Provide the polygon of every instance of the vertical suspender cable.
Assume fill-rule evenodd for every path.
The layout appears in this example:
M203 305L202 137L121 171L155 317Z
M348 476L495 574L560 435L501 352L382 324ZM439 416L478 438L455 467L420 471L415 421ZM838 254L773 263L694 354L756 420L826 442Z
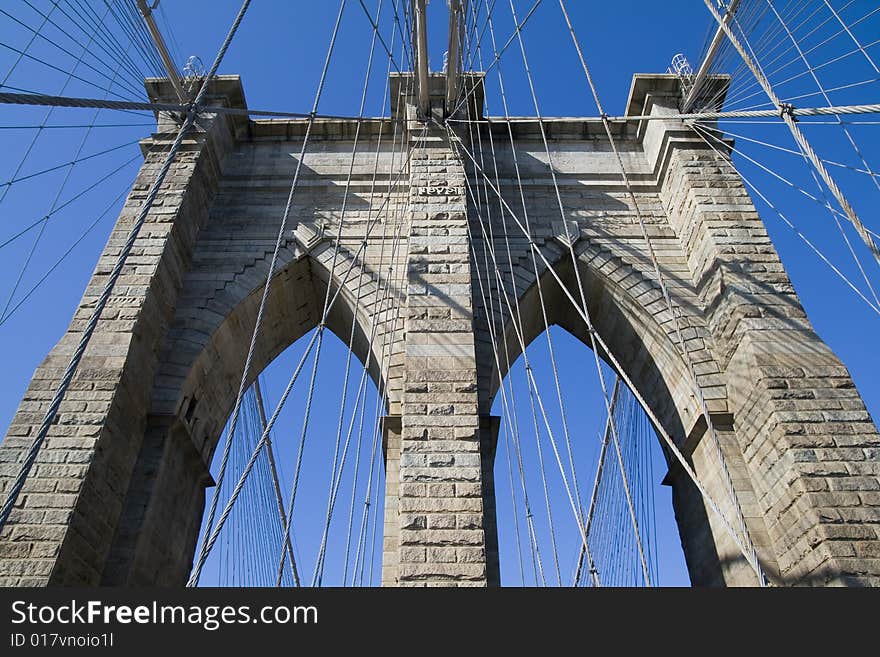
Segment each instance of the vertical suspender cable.
M265 443L266 450L274 494L282 529L287 526L287 518L281 493L279 479L271 439L267 437ZM254 380L254 390L262 433L267 431L268 425L259 377ZM287 539L283 539L287 545L293 578L296 586L300 584L298 572L291 542Z

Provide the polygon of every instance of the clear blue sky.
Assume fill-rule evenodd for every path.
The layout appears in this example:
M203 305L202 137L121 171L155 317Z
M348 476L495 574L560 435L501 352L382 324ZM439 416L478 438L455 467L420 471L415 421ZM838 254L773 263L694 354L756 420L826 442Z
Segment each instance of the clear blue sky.
M109 178L50 218L9 308L28 291L94 220L100 219L44 284L0 328L0 354L5 372L0 385L0 425L7 426L36 365L64 331L116 216L116 197L127 190L140 160L135 141L151 132L149 114L101 112L99 122L137 123L130 127L92 130L80 154L117 149L76 166L60 197L62 202L109 173ZM696 65L712 19L701 2L652 2L633 0L605 3L569 0L568 5L608 113L622 114L633 73L665 71L674 53L684 52ZM255 1L219 72L241 74L250 108L309 111L338 2ZM872 414L880 412L880 387L876 375L880 361L874 344L880 321L825 267L761 200L756 201L814 326L849 368ZM546 0L523 31L542 111L546 116L596 114L555 0ZM310 575L326 495L327 466L335 433L344 348L333 338L322 357L321 394L314 412L302 496L297 508L303 522L297 544ZM320 109L322 113L355 115L372 30L356 0L349 1ZM582 391L584 401L570 394L571 422L582 438L582 487L588 492L602 414L589 352L568 336L554 331L563 364L561 376L568 389ZM173 27L175 51L181 63L193 53L208 67L237 10L238 0L195 2L161 0L164 17ZM826 211L744 159L737 158L748 177L855 281L858 276ZM15 170L36 131L0 129L0 183L66 162L74 157L85 130L42 130L18 175ZM0 244L52 210L54 196L67 171L63 169L13 185L0 204ZM53 70L27 59L3 83L11 87L66 95L103 96L101 90ZM669 509L668 489L657 487L660 584L681 584L687 582ZM39 231L40 225L0 249L0 307L5 306ZM515 43L502 60L513 114L534 114ZM798 158L740 139L744 152L806 186L811 182ZM571 569L578 539L558 483L551 481L560 536L560 559L564 575ZM292 446L297 439L303 399L294 396L282 419L276 441L286 476L292 469ZM510 504L503 500L508 480L498 472L503 571L505 582L519 582L511 540ZM836 168L867 224L877 231L877 194L861 177ZM445 2L434 0L429 7L431 68L441 68L447 25ZM267 396L274 401L304 345L298 343L266 371ZM838 132L815 126L815 138L823 156L858 166ZM385 59L379 55L371 82L367 114L379 115L388 111L382 95ZM41 124L46 109L0 107L0 125ZM865 77L851 58L822 72L827 87ZM729 126L747 136L791 148L791 142L777 126ZM31 35L7 16L0 15L0 41L22 49ZM75 60L47 43L36 42L30 52L68 71ZM513 30L507 0L498 0L494 15L499 39L505 42ZM877 81L836 95L835 102L862 102L876 97ZM90 110L57 110L48 124L88 123L93 118ZM877 128L852 127L870 160L876 162ZM20 1L4 3L3 11L35 27L40 18ZM17 54L0 48L0 76L5 76ZM874 2L858 0L848 9L850 18L866 13ZM876 22L867 22L858 33L868 42L880 33ZM339 561L340 526L334 525L330 560ZM384 0L383 34L390 39L390 0ZM94 70L80 64L75 73L88 80L101 80ZM490 108L500 114L500 102L490 86ZM54 38L75 54L76 47L55 31ZM655 454L655 483L663 476L659 455ZM129 99L138 95L117 85L113 91ZM521 19L533 2L516 2ZM343 488L342 516L348 513L347 489ZM548 396L552 388L545 372L541 383ZM876 280L876 264L865 260L870 275ZM339 581L328 569L328 584ZM31 3L48 9L48 0ZM535 342L536 360L543 347ZM376 0L364 3L375 11ZM99 13L101 2L90 1Z

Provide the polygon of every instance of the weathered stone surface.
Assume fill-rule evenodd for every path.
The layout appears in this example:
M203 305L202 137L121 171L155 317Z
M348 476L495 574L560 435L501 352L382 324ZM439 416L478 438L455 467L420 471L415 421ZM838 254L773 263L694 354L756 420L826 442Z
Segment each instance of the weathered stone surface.
M497 537L494 526L494 499L482 494L489 482L485 480L481 444L493 439L480 431L473 319L473 292L471 286L471 258L466 249L454 254L447 248L451 245L467 245L467 200L464 186L465 170L442 130L431 130L426 136L411 134L410 259L407 267L409 312L405 321L402 431L398 477L403 484L424 483L424 487L407 486L399 491L399 549L416 544L429 545L423 564L401 566L394 581L383 577L384 585L418 586L464 582L498 584L497 563L487 564L486 553L497 555ZM458 561L458 548L472 548L469 561ZM429 264L424 254L442 253L441 264ZM474 497L472 488L457 488L466 481L480 492ZM491 517L484 532L483 516ZM436 205L441 196L445 204Z
M782 585L880 585L880 436L844 366L813 331L740 178L730 164L674 119L614 125L624 163L677 316L688 357L683 356L637 217L599 124L545 121L563 211L559 207L537 123L504 124L495 123L459 133L475 154L492 142L502 196L531 226L531 242L497 204L467 192L483 180L456 152L445 131L407 121L362 121L343 225L339 227L356 128L352 121L316 120L274 281L252 370L254 376L287 346L320 322L326 289L342 289L325 325L344 337L355 323L355 352L389 396L382 429L386 474L382 585L483 586L499 583L493 464L499 419L488 416L507 363L495 360L493 338L512 362L522 351L507 308L498 301L504 292L521 317L526 344L546 329L544 316L589 344L584 324L555 278L573 292L581 281L594 325L729 519L734 514L694 391L700 385L751 536L770 579ZM146 224L0 542L0 582L6 585L87 584L180 585L189 572L204 504L209 464L234 398L306 122L207 117L186 144ZM7 490L173 134L173 119L162 115L158 133L144 143L145 161L67 333L38 369L0 448L0 490ZM756 578L685 474L673 464L668 477L691 580L702 585L751 585ZM676 81L662 76L637 76L629 106L633 113L675 113ZM237 78L220 78L215 101L244 106ZM540 248L556 274L531 255L531 243ZM394 117L407 117L405 103L395 103ZM161 99L162 84L151 82L151 93ZM340 230L338 255L332 238Z

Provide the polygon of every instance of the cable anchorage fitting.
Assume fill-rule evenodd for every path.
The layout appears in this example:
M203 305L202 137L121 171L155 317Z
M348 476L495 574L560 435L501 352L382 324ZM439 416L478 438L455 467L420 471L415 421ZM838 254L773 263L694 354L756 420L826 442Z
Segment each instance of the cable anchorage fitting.
M789 103L780 103L780 118L784 118L787 114L794 122L798 122L799 120L795 113L795 108L793 104Z

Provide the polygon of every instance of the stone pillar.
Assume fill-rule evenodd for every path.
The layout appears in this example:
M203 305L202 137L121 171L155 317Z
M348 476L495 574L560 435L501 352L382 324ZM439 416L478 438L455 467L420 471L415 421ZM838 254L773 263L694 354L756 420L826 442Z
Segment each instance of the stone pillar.
M669 221L679 237L703 305L727 391L732 420L733 463L745 485L741 501L763 521L755 541L766 545L764 556L779 568L769 575L783 585L880 585L880 436L844 365L814 332L745 187L730 163L677 121L651 121L645 132L645 151L661 173L661 196ZM676 91L666 75L636 79L634 111L660 114L677 112Z
M399 511L400 454L401 418L397 416L390 416L383 419L383 442L385 457L385 484L383 554L382 587L397 586L400 558L400 525L398 517Z
M203 116L183 145L136 242L51 429L10 518L0 535L0 585L89 585L127 583L127 579L105 579L109 557L149 425L150 393L161 343L170 324L183 271L216 190L222 155L234 140L239 119ZM146 158L68 330L35 373L0 450L0 494L5 495L19 467L19 461L32 440L134 220L176 133L169 117L160 116L159 132L142 144ZM160 459L202 486L209 480L207 464L199 461L197 448L167 434L174 422L167 421L156 451ZM239 78L227 75L214 82L210 102L245 106ZM154 79L146 84L151 97L161 102L170 92L168 85ZM165 552L176 552L176 545L164 545ZM190 564L175 564L175 573ZM193 453L197 462L193 472Z
M485 537L486 566L488 586L500 586L500 559L498 538L495 482L494 474L495 458L501 420L500 416L481 415L480 421L481 441L481 449L483 522Z
M497 559L497 539L487 540L487 530L494 532L494 520L486 517L495 507L483 504L494 449L484 448L491 440L491 427L482 427L478 409L473 307L465 193L465 170L441 130L433 131L422 141L420 129L411 131L413 149L410 170L411 198L411 229L409 241L408 288L405 346L405 380L400 447L399 508L399 561L397 584L404 586L483 586L497 582L497 564L487 565L488 547L492 549L491 559Z

